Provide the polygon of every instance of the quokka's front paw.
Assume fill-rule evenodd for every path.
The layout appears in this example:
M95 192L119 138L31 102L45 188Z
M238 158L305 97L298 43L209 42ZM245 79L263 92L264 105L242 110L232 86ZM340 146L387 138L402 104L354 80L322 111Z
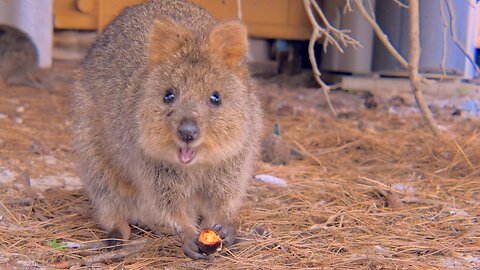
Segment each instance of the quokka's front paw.
M231 245L235 242L237 234L236 227L235 225L231 224L214 224L213 229L217 231L219 234L222 240L223 246L227 246Z
M210 258L206 255L202 254L199 248L197 241L198 235L191 233L192 234L184 235L183 238L183 243L182 248L184 252L185 255L195 260L202 259L208 260Z

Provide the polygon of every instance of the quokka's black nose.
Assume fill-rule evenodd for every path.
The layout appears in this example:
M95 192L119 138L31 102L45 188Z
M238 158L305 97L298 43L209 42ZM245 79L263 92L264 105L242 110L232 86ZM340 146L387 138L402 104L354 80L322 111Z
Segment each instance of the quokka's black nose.
M198 127L195 121L189 120L183 120L177 129L177 134L178 138L187 143L189 143L193 141L198 138Z

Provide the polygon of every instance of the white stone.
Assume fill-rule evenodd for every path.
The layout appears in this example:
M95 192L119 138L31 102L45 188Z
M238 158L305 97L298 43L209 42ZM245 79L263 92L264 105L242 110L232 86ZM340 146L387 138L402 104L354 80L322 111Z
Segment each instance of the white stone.
M23 113L25 111L25 107L21 106L20 106L16 108L16 112L19 113Z
M44 176L46 177L38 178L31 178L30 180L31 186L38 189L43 191L53 187L63 187L64 183L62 178L58 176Z
M50 165L54 165L57 164L57 159L54 157L50 155L45 155L44 157L43 155L43 160L44 160L46 164Z
M64 181L65 189L68 190L74 190L81 189L83 185L81 180L79 177L71 176L64 176Z
M15 174L9 170L5 168L0 166L0 183L3 184L8 184L12 182L15 178Z
M259 174L255 176L255 179L266 183L275 184L283 187L287 187L288 186L287 182L283 179L267 174Z

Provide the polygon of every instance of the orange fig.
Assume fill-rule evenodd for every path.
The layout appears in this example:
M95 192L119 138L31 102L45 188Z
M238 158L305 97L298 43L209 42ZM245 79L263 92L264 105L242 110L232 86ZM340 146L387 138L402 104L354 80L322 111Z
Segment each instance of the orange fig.
M206 228L201 231L201 232L198 237L198 244L200 251L201 251L206 254L212 254L212 253L220 251L222 247L222 241L217 231L210 229Z

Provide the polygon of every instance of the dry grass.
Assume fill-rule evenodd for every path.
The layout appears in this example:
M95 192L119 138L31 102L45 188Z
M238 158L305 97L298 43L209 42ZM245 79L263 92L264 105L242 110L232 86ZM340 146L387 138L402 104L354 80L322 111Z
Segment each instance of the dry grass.
M375 269L480 268L480 206L480 179L479 175L480 153L477 121L448 117L440 118L439 123L450 131L446 137L434 139L418 114L403 116L386 112L384 104L374 110L361 109L358 96L339 92L331 94L337 108L349 108L336 120L330 116L320 94L308 89L285 89L266 84L260 86L269 122L277 121L281 123L286 141L305 151L305 160L292 162L287 166L274 166L259 162L257 172L271 174L285 179L289 186L285 188L253 181L245 205L238 215L239 243L213 256L212 261L192 261L182 254L178 238L167 228L162 235L155 235L145 228L134 227L134 238L144 238L140 252L133 252L123 260L104 260L95 256L110 252L95 248L94 243L105 235L91 217L89 204L82 190L68 191L61 189L46 190L41 197L38 192L19 184L0 189L0 263L6 267L46 267L59 266L77 268L164 268L263 269L328 268L343 269L366 268ZM21 125L14 123L13 117L1 120L0 165L14 170L27 171L31 177L72 169L68 127L65 127L68 81L63 88L51 92L20 88L10 88L0 91L0 105L6 105L14 97L20 105L27 103L30 114ZM49 154L63 162L55 165L43 166L37 155L28 151L32 140L39 140ZM56 250L46 243L53 239L89 244L87 248ZM14 107L0 106L9 117L14 115ZM59 78L53 76L52 83L62 85Z

